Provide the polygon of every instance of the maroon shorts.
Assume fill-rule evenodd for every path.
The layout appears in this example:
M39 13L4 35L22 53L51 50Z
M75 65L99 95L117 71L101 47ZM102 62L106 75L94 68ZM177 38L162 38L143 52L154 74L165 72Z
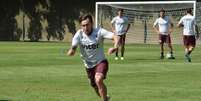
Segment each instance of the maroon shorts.
M124 45L125 43L126 33L122 35L117 35L121 38L120 39L118 43L120 45Z
M106 60L104 60L102 61L94 67L89 69L86 69L88 77L90 81L91 86L95 87L96 86L95 79L95 74L98 73L102 73L104 76L104 80L106 78L108 70L108 61Z
M159 38L160 44L166 43L171 44L171 39L170 34L166 35L159 34Z
M196 39L194 35L192 36L188 36L184 35L183 38L184 46L191 46L195 47L196 43Z

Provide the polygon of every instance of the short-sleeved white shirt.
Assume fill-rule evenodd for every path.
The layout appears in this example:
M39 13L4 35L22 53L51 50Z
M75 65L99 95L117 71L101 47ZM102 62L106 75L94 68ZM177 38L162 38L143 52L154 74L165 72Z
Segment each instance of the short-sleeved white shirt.
M91 34L90 36L89 34L89 36L85 34L82 30L83 29L78 30L74 36L72 40L72 46L79 46L80 48L81 57L84 63L86 68L92 68L102 61L106 59L105 58L103 47L103 42L105 38L110 39L112 39L114 34L115 33L113 33L102 28L95 28Z
M169 34L169 27L172 22L171 21L168 16L166 16L163 18L161 17L157 18L155 22L154 21L154 26L158 25L160 34L167 35Z
M127 17L123 16L122 17L118 16L117 16L113 18L111 22L114 26L115 28L115 34L117 35L121 35L125 34L128 27L129 22Z
M183 35L192 36L190 35L195 35L194 28L194 27L196 24L195 17L189 14L188 14L184 16L180 19L179 24L182 24L183 26Z

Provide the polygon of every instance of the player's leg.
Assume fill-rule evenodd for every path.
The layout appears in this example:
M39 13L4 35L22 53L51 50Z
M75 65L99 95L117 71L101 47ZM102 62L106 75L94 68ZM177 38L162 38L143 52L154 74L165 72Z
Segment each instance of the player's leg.
M87 73L90 83L90 84L93 88L97 95L100 96L98 88L95 82L95 68L90 68L92 69L86 69Z
M121 39L120 41L121 37L118 35L116 35L119 47L120 45L121 47ZM115 54L116 56L115 55L115 60L118 60L119 56L118 55L119 48L117 48L117 50Z
M183 36L184 45L185 49L185 58L187 62L191 62L190 53L192 52L189 52L189 45L190 47L189 42L189 36Z
M194 47L190 45L188 45L187 47L186 45L185 52L186 54L190 56L192 52L194 49Z
M188 54L190 55L194 49L194 46L190 45L188 49Z
M117 50L115 54L115 60L118 60L118 52L119 48L117 48Z
M189 46L186 46L185 44L185 57L187 62L191 62L190 53L192 52L189 52Z
M107 89L104 83L104 80L106 77L108 69L108 64L107 60L105 60L103 61L96 66L95 81L98 88L99 93L101 98L102 98L102 101L108 101L107 93Z
M124 60L124 56L125 48L125 42L126 34L125 34L121 36L121 60Z
M195 36L190 36L189 41L189 50L188 54L190 55L191 53L194 49L196 44L196 40Z
M173 54L173 48L171 40L171 38L170 33L167 37L167 42L169 50L169 52L171 55L172 56L167 59L175 59L174 55Z
M97 85L100 96L103 101L107 101L107 89L104 83L103 82L103 74L101 73L96 73L95 77L96 79L96 85Z
M161 52L160 59L164 59L164 47L165 37L166 36L159 34L159 38L160 50Z
M164 59L164 43L160 43L160 47L161 51L160 59Z
M185 49L186 47L185 52L185 56L189 63L190 61L191 63L191 57L190 56L195 47L196 43L196 41L195 36L186 36L185 41L186 41L185 44Z

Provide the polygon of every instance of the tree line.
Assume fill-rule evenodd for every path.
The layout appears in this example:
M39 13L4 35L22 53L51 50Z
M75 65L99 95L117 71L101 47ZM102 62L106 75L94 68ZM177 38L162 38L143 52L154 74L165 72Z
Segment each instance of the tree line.
M64 28L66 24L69 32L73 34L76 32L76 26L75 22L79 17L81 13L90 13L94 15L95 11L95 2L108 1L126 1L124 0L0 0L0 41L14 41L25 40L25 37L27 37L29 41L39 41L42 37L42 30L43 30L41 21L45 20L49 23L45 29L47 33L46 37L48 40L52 39L63 40L64 38ZM19 23L21 23L22 27L19 27L19 24L17 23L16 16L20 14L22 12L23 14L21 20L23 20ZM27 16L29 19L29 26L28 26L24 23L26 23L25 17ZM134 1L132 0L126 0L129 1ZM134 0L137 1L142 1L140 0Z
M29 27L27 30L27 36L30 41L39 41L42 37L42 26L41 21L45 19L48 23L48 25L45 30L47 31L47 39L54 38L60 40L62 40L64 36L64 25L66 24L68 27L70 33L74 34L76 30L74 20L77 20L80 15L81 11L82 12L94 13L95 1L93 0L0 0L0 40L12 41L14 40L16 41L20 40L20 37L23 37L23 41L26 36L25 35L25 24L25 18L24 20L25 14L30 19L29 23ZM22 23L23 27L19 29L17 22L15 18L20 12L23 12ZM40 8L40 10L38 6L42 6Z

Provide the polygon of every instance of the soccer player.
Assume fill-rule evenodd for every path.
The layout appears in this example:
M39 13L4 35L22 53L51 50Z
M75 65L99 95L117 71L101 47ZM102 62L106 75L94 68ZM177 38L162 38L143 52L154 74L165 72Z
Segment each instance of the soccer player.
M126 34L128 31L130 27L130 25L128 19L128 18L123 15L123 9L118 9L117 16L113 18L111 22L112 26L112 29L115 34L116 34L118 42L120 47L121 53L121 60L124 60L125 42ZM118 55L118 50L120 49L117 49L116 54L115 60L118 60L119 56Z
M199 38L199 34L198 27L196 24L195 18L192 14L192 10L191 9L187 9L187 14L181 18L177 25L179 27L183 27L183 39L185 50L185 57L187 61L187 62L191 62L191 58L190 55L194 48L195 48L196 42L196 38ZM194 31L195 29L196 33Z
M167 59L175 59L175 57L173 55L173 46L172 48L170 33L171 35L172 31L173 24L168 16L165 15L165 11L166 10L162 9L160 11L160 17L156 19L156 21L154 23L153 27L158 34L159 34L159 38L160 48L161 52L160 59L164 59L164 43L167 43L169 48L169 53L172 55Z
M109 49L108 53L110 54L114 53L117 49L118 43L114 34L114 33L108 31L102 28L93 28L93 23L92 16L88 14L87 14L80 17L79 20L81 28L77 31L72 40L72 45L70 49L68 51L67 55L72 56L75 54L76 50L77 47L79 46L82 59L86 68L86 71L88 75L88 77L90 81L91 86L94 88L97 94L97 95L101 97L102 101L109 101L109 96L107 96L107 89L103 81L106 77L106 76L108 69L108 62L106 58L105 57L103 47L103 42L105 38L108 39L114 39L115 42L114 47Z

